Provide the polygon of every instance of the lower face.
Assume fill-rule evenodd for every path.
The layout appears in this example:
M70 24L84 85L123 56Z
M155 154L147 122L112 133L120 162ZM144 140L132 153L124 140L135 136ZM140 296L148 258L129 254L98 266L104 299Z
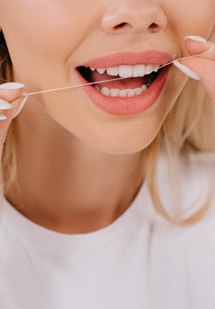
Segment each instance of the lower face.
M15 80L26 85L26 92L71 86L86 82L96 82L97 84L38 95L28 99L40 107L41 112L71 133L71 138L74 137L101 152L112 154L126 154L138 152L147 147L154 139L161 127L166 117L184 88L187 78L172 65L153 73L137 77L128 77L131 73L119 70L120 65L126 66L132 64L124 62L109 66L120 71L108 70L107 64L101 62L95 67L84 65L92 60L105 56L124 52L135 53L152 50L167 53L173 59L188 55L184 45L184 36L192 34L208 38L214 26L215 0L160 0L154 2L142 1L89 0L83 1L76 0L66 1L49 0L45 1L24 1L20 2L0 1L0 24L6 40L13 64ZM28 108L23 109L23 113L29 113L32 104L28 103ZM128 78L118 81L111 80L123 76ZM135 60L133 56L132 69L134 73ZM104 83L99 82L107 79L112 81ZM150 24L158 26L153 30ZM37 124L36 119L32 119L32 123ZM102 74L102 68L107 68ZM43 130L47 128L36 128Z

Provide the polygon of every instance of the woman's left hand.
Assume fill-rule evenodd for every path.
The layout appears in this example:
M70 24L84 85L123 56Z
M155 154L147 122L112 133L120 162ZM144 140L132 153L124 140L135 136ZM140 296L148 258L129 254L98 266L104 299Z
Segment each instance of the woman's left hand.
M195 57L193 57L174 62L178 69L179 69L188 76L192 78L197 80L201 80L201 81L206 88L209 94L214 102L215 104L215 43L211 42L206 42L206 40L200 37L194 36L188 36L185 43L186 47L190 54L190 55L201 54Z

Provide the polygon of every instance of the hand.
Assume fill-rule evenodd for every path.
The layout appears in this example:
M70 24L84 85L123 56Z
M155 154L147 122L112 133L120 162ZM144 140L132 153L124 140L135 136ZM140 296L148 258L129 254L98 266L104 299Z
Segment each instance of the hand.
M201 54L201 55L192 58L188 58L180 61L180 62L176 61L174 62L177 67L184 73L190 77L197 80L201 80L208 92L213 101L215 102L215 43L211 42L206 42L206 40L200 37L194 36L188 36L185 43L186 47L190 54L190 55Z
M25 103L27 99L27 97L22 96L24 85L19 83L6 83L0 85L0 158L1 158L3 146L6 138L9 127L13 118L15 118L21 110Z

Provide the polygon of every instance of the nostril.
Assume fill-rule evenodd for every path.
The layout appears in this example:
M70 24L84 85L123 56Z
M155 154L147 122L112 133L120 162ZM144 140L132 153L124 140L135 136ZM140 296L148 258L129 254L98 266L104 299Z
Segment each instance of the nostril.
M113 28L114 30L118 30L122 29L124 30L128 28L131 28L132 26L132 25L126 22L121 22L123 23L120 23ZM157 25L157 24L153 22L153 23L150 24L148 28L151 32L157 32L159 29L159 25Z
M159 28L159 27L156 23L152 23L151 25L150 23L149 29L153 32L157 31Z
M123 22L115 26L114 27L115 30L120 29L126 26L128 24L125 22Z

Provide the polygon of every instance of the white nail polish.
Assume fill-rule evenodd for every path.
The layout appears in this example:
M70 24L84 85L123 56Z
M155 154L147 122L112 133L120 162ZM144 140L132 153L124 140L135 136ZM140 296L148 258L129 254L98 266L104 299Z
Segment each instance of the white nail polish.
M186 66L180 63L178 63L180 62L176 60L172 62L174 63L173 64L186 75L191 78L195 80L200 80L200 79L199 75Z
M207 43L207 41L203 38L199 36L191 35L187 36L185 36L185 40L188 39L190 39L197 42Z
M13 118L13 119L20 113L26 102L28 98L29 97L25 97L21 102L19 107L14 117Z
M13 90L17 90L25 87L25 85L21 83L11 82L7 83L5 83L0 85L0 90L2 89Z
M4 100L0 98L0 109L4 110L8 110L12 108L13 106Z
M5 115L1 114L0 115L0 121L6 120L7 118Z

